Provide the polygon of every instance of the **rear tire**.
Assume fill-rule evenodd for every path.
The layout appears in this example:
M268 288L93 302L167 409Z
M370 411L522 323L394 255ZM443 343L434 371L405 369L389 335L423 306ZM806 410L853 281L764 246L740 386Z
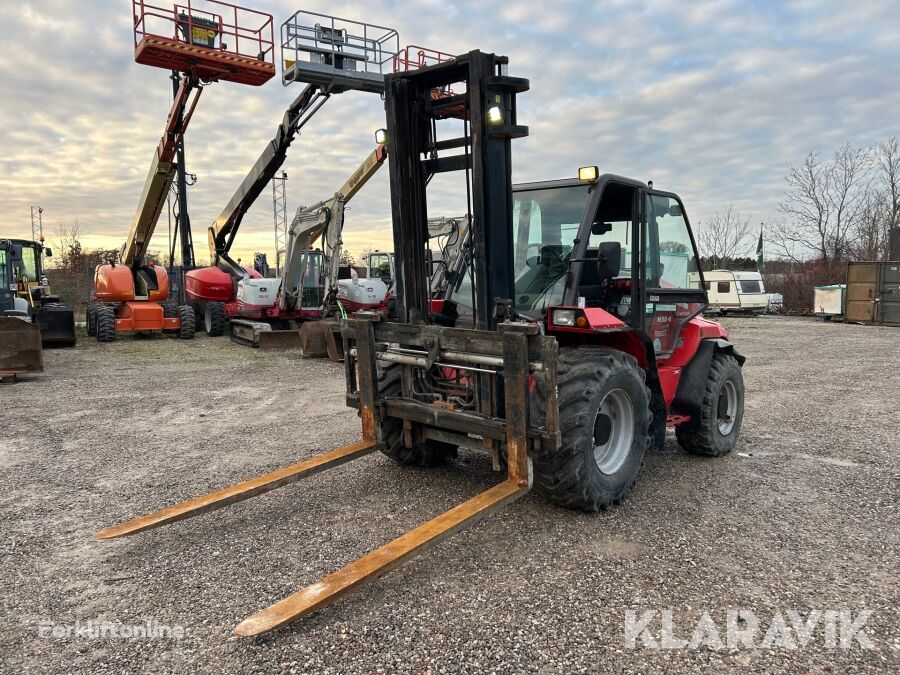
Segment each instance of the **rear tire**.
M439 465L456 454L457 448L451 444L430 440L414 444L412 448L407 448L403 439L403 422L396 418L386 418L382 424L382 434L383 442L378 446L378 450L401 465L422 467ZM393 364L383 367L378 365L378 398L400 396L402 390L400 378L401 371L399 366Z
M218 337L224 334L226 315L224 304L220 302L206 302L204 310L204 328L206 333L211 337Z
M740 433L744 409L744 387L741 368L738 362L733 356L722 353L715 353L712 359L701 409L698 421L692 420L675 428L677 441L682 448L692 454L716 457L727 454L735 447Z
M180 326L178 330L178 338L185 340L193 339L195 334L195 320L193 308L187 305L178 306L178 314L180 321Z
M562 446L554 453L538 453L533 458L534 486L551 501L563 507L594 512L622 502L634 483L643 463L644 454L650 442L650 393L645 384L645 374L633 357L621 351L600 347L560 348L558 364L558 389ZM531 416L538 424L542 424L545 415L543 379L539 378L537 396L530 396Z
M159 304L162 306L164 314L164 318L174 318L179 316L179 307L177 301L171 300L167 300Z
M97 332L96 323L96 306L91 305L87 307L86 316L86 321L87 335L90 337L96 337Z
M116 337L115 324L115 315L114 308L110 306L102 305L95 308L96 337L98 342L114 342Z

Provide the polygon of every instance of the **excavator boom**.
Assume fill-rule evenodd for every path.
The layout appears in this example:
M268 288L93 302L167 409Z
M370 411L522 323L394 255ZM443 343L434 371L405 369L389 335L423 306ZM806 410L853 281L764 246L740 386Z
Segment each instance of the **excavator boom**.
M281 309L285 309L290 299L298 297L306 271L310 249L319 238L323 238L325 256L330 262L325 276L326 282L324 298L338 277L338 270L342 244L343 215L345 206L378 171L387 156L386 146L379 144L364 160L331 198L308 207L299 208L289 228L289 238L286 250L285 266L279 303Z

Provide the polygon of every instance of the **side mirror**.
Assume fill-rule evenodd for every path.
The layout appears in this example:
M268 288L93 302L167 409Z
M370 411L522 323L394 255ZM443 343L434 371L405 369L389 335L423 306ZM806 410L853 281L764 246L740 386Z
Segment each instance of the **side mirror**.
M591 233L594 235L601 235L607 233L611 231L613 227L612 223L600 222L593 222L591 228Z
M46 257L51 257L53 256L52 249L48 247L44 249L44 250Z
M618 242L605 242L598 248L597 263L597 275L599 279L609 278L613 278L619 275L621 264L621 244Z

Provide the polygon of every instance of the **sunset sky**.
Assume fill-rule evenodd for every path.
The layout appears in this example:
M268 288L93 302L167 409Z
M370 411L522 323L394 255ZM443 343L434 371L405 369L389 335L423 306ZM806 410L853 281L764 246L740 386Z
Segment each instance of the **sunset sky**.
M530 126L530 137L513 143L515 181L571 177L579 165L598 164L602 170L654 181L655 186L680 193L694 222L702 221L729 204L759 222L775 219L787 168L812 150L826 154L845 141L864 147L900 133L900 35L897 2L735 2L575 1L535 2L368 1L364 3L305 2L303 8L396 27L402 45L415 43L457 54L477 48L510 56L510 74L530 78L532 90L520 96L520 122ZM129 1L49 0L0 4L0 113L5 123L0 131L0 236L30 236L30 205L42 205L46 238L53 244L57 225L80 221L86 247L119 247L124 239L170 103L171 89L167 71L134 63ZM228 83L213 83L202 96L187 136L188 169L199 178L188 194L198 261L207 258L205 228L217 216L271 135L300 86L283 87L277 78L258 88ZM374 145L374 131L384 125L383 104L377 95L351 91L332 98L293 144L287 161L289 209L329 197ZM386 170L366 185L348 212L344 246L357 255L365 248L390 248L390 210ZM266 190L245 219L236 245L238 257L274 249L271 190ZM272 13L278 25L300 7L294 2L245 0L244 5ZM433 216L454 209L456 197L448 188L435 196ZM167 222L164 214L151 248L166 249Z

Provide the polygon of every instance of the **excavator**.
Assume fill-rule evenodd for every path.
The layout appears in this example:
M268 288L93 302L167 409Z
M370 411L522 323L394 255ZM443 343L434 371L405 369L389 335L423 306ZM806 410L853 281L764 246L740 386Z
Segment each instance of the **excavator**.
M101 531L98 539L131 535L225 507L378 451L399 464L420 467L447 461L459 447L488 454L502 477L494 486L240 622L234 630L240 636L259 636L316 612L534 490L558 506L589 512L615 507L627 496L640 472L647 448L662 446L668 427L684 451L709 457L723 456L737 445L744 411L743 360L724 327L701 316L707 303L695 240L681 198L645 182L581 166L576 177L512 186L511 141L529 133L517 120L517 95L529 89L528 79L510 76L506 57L476 50L430 67L387 75L385 88L395 256L395 307L389 316L361 311L343 322L347 401L360 415L362 439L349 445ZM440 299L430 297L426 270L428 187L434 174L455 171L464 174L471 226L468 265ZM460 137L438 137L437 126L451 114L462 120ZM461 82L465 91L435 98L434 90L458 90Z
M135 60L139 63L160 67L181 74L162 136L154 154L128 235L116 258L95 268L92 301L87 313L87 332L101 342L112 342L120 332L134 332L148 334L169 331L184 339L194 338L195 316L191 305L177 306L176 316L166 316L165 306L169 298L169 277L165 268L148 259L147 250L177 170L176 156L204 86L217 80L259 86L275 76L273 19L270 15L216 0L207 0L201 9L191 6L157 7L142 0L133 0Z
M345 207L382 166L387 155L384 144L378 144L329 199L298 209L289 227L282 279L244 279L238 283L238 312L247 318L232 318L230 328L232 341L261 348L273 348L299 345L305 356L323 355L331 344L330 354L337 359L337 343L332 340L334 322L322 321L351 310L376 308L384 302L388 287L379 279L341 279L340 264ZM272 331L272 325L288 321L302 321L299 331ZM264 297L263 290L268 294L270 288L278 290Z
M383 59L384 49L370 38L377 32L372 25L346 22L359 27L360 38L352 29L336 27L335 22L344 20L306 12L318 19L314 27L299 26L294 16L282 25L282 51L287 69L293 71L299 66L288 57L298 44L311 39L317 66L324 58L331 73L313 78L287 108L273 138L266 146L218 217L207 230L212 266L186 272L185 286L186 294L204 320L204 327L211 336L223 334L225 319L282 323L316 317L322 300L318 276L312 270L325 264L321 255L309 254L309 271L303 284L303 298L287 297L275 307L277 282L250 274L229 255L244 216L285 162L288 150L300 131L333 95L353 90L381 93L383 86L382 74L368 72L367 68ZM247 330L231 327L232 338L242 342ZM391 29L380 29L384 34L383 40L396 40L396 32ZM283 77L285 86L299 80L292 77ZM312 305L311 311L301 308Z

